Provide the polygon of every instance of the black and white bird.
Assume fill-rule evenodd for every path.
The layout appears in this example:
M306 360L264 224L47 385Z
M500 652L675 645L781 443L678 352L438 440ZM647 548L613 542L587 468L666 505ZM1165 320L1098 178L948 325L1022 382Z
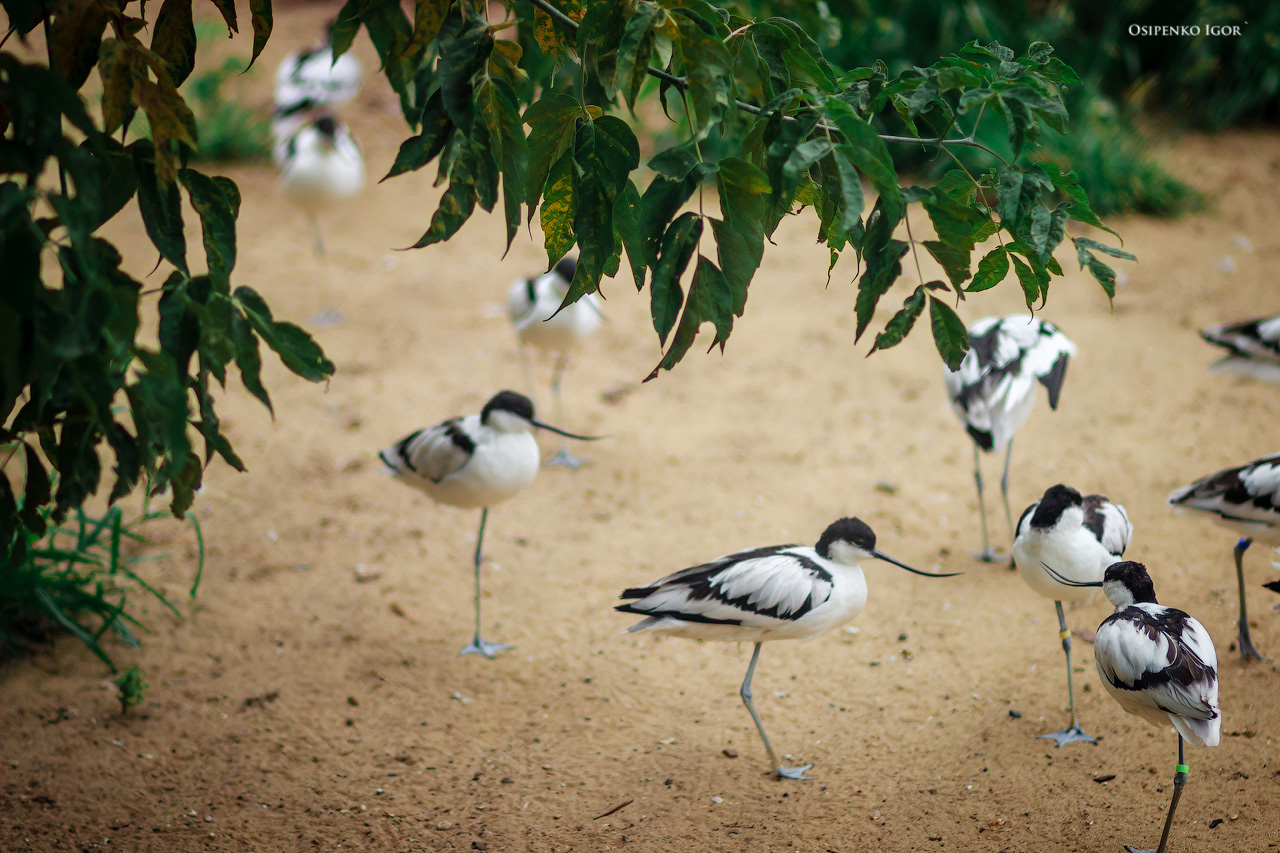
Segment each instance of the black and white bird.
M1077 741L1098 742L1082 730L1075 710L1071 658L1071 635L1067 627L1062 601L1092 602L1097 589L1064 584L1044 569L1045 564L1053 566L1056 572L1074 583L1101 582L1108 566L1120 560L1132 536L1133 528L1123 507L1100 495L1083 496L1074 488L1060 484L1049 488L1040 499L1031 504L1020 517L1012 550L1015 565L1024 581L1037 593L1054 601L1060 628L1059 634L1066 659L1067 680L1071 721L1067 729L1038 736L1054 740L1057 746Z
M1227 354L1211 367L1215 371L1239 373L1272 382L1280 382L1280 315L1211 326L1201 330L1200 334L1206 341L1227 350Z
M351 51L346 51L335 60L327 26L324 43L312 48L288 54L277 68L274 86L274 99L277 110L291 108L305 103L312 109L340 106L350 101L358 94L363 77L361 64Z
M1127 713L1133 714L1160 728L1172 725L1178 734L1178 764L1175 772L1174 790L1157 853L1165 852L1176 806L1188 776L1183 741L1210 747L1219 744L1221 719L1218 701L1217 659L1213 642L1201 623L1183 611L1158 604L1147 568L1137 562L1118 562L1107 568L1102 581L1082 584L1059 578L1066 585L1101 587L1116 610L1098 627L1094 647L1095 665L1105 688ZM1149 853L1125 846L1130 853Z
M562 258L548 273L519 280L511 285L508 294L508 313L520 344L520 354L528 383L528 364L524 349L526 345L557 356L551 384L560 423L566 423L561 392L561 381L569 353L578 347L600 327L603 317L600 300L597 294L589 293L570 305L561 307L575 273L577 262L574 257ZM559 452L547 463L576 469L584 461L569 451L568 444L564 441Z
M926 577L947 577L952 575L921 572L877 550L875 533L858 518L843 518L828 526L814 547L781 545L742 550L669 575L647 585L625 590L619 597L632 600L615 608L620 611L645 616L627 632L657 631L686 638L755 643L754 651L739 693L758 730L777 776L802 780L812 764L791 768L780 763L752 701L751 681L763 641L791 639L807 640L851 621L864 608L867 598L866 582L859 563L862 559L877 558Z
M462 508L483 508L474 556L475 588L475 638L459 655L478 653L491 659L499 651L512 646L483 641L480 630L480 573L484 532L489 507L516 495L534 480L540 465L540 453L531 430L538 428L580 440L594 440L590 437L571 434L536 420L531 400L513 391L501 391L486 403L480 414L446 420L434 426L413 432L378 455L398 480L419 489L439 503Z
M944 381L951 404L974 442L974 474L977 487L983 537L983 549L978 558L992 563L999 559L989 541L978 450L991 453L1004 449L1005 457L1001 487L1011 539L1014 533L1008 495L1008 480L1011 446L1014 435L1027 419L1034 403L1036 382L1047 388L1050 407L1056 410L1070 357L1077 352L1076 346L1051 323L1025 315L989 317L975 322L968 330L970 348L957 371L945 370Z
M1263 457L1238 467L1226 469L1205 477L1170 494L1168 501L1173 507L1195 510L1210 514L1215 521L1241 536L1234 548L1239 600L1239 622L1238 647L1245 660L1263 658L1251 641L1247 612L1243 568L1243 555L1255 539L1273 547L1280 546L1280 453Z
M329 202L348 198L358 193L364 185L365 171L362 153L346 125L330 115L320 115L306 121L289 137L280 141L279 166L281 173L281 184L286 194L305 211L314 225L316 212ZM317 251L323 255L323 245L316 229Z

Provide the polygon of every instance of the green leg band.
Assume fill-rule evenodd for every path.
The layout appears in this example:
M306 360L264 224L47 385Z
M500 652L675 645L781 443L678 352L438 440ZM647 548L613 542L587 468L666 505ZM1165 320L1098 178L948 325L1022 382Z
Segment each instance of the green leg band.
M1176 772L1185 775L1189 774L1189 767L1184 764L1180 764L1176 766Z

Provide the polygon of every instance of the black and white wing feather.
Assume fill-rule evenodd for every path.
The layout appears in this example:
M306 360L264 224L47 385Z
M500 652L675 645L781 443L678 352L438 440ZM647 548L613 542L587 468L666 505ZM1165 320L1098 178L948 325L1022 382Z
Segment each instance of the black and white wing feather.
M1083 506L1084 516L1083 523L1094 535L1102 546L1118 561L1123 555L1133 535L1133 527L1123 506L1110 502L1104 495L1089 495L1084 498Z
M478 415L465 418L454 418L411 434L380 453L381 460L398 475L408 478L420 478L437 483L463 468L471 458L477 448L472 436L479 423Z
M1256 534L1266 534L1280 524L1280 453L1261 458L1242 466L1217 472L1171 493L1168 499L1169 504L1214 514L1231 526L1256 529Z
M1230 356L1280 365L1280 315L1217 325L1203 329L1200 334L1208 342L1227 350Z
M1171 724L1190 741L1211 746L1218 742L1220 722L1216 653L1208 633L1200 623L1183 611L1152 603L1138 603L1117 611L1100 625L1095 642L1095 659L1097 668L1108 689L1126 710L1158 725Z
M796 545L785 545L745 550L721 557L709 563L676 572L646 586L624 590L620 598L636 600L617 606L616 610L651 617L628 630L643 630L661 619L762 628L775 626L781 621L795 621L829 599L833 586L833 576L819 564L812 548Z
M1076 347L1053 323L1023 316L991 317L978 321L968 329L970 348L957 371L946 371L944 379L953 407L978 446L989 451L1006 443L1023 420L1037 381L1047 389L1051 408L1057 408L1070 357L1076 353Z

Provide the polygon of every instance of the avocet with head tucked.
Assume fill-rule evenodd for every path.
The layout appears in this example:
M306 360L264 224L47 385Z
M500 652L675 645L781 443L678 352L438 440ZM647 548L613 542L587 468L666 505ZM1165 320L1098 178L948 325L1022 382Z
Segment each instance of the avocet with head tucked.
M1116 610L1098 627L1094 647L1095 664L1105 688L1127 713L1133 714L1158 727L1173 726L1178 735L1178 761L1174 781L1174 790L1159 846L1154 853L1165 853L1175 809L1188 776L1183 742L1215 747L1219 742L1221 719L1218 704L1217 658L1213 642L1202 624L1185 612L1158 604L1146 567L1137 562L1118 562L1107 568L1103 581L1081 584L1060 576L1059 581L1068 586L1101 587ZM1150 853L1126 846L1129 853Z
M599 329L603 318L600 300L596 293L588 293L573 304L561 307L575 273L577 264L575 257L562 258L548 273L519 280L511 285L508 294L508 312L520 343L520 353L528 381L528 368L524 347L528 345L556 356L552 387L559 421L566 424L561 393L561 378L567 362L568 354ZM548 463L576 469L584 461L571 453L565 441L560 450Z
M1280 382L1280 315L1217 325L1203 329L1200 334L1206 341L1227 350L1227 354L1211 367L1216 371L1239 373L1272 382Z
M750 641L756 644L739 693L758 730L777 776L802 780L812 764L791 768L780 763L752 701L751 681L763 641L814 638L832 628L848 623L865 607L868 591L859 561L875 557L926 577L952 577L919 571L877 550L875 533L858 518L844 518L828 526L814 547L779 545L739 551L698 566L679 571L647 585L625 590L620 597L634 600L616 607L619 611L645 616L627 632L656 631L687 638L729 641Z
M1071 722L1067 729L1038 736L1054 740L1057 746L1078 741L1097 743L1081 729L1075 709L1071 659L1071 636L1066 624L1062 601L1091 602L1097 589L1063 584L1045 570L1044 565L1052 565L1056 572L1074 583L1101 582L1107 568L1121 558L1132 536L1133 528L1123 507L1100 495L1083 496L1074 488L1059 484L1049 488L1040 499L1031 504L1020 517L1012 550L1016 567L1024 581L1037 593L1054 601L1060 628L1059 634L1066 659L1067 679Z
M1239 622L1238 647L1245 660L1263 658L1252 644L1247 614L1242 560L1245 552L1255 539L1272 546L1280 546L1280 453L1263 457L1241 466L1219 471L1171 493L1167 502L1175 507L1195 510L1211 514L1214 520L1241 536L1234 548L1239 600Z
M1048 392L1050 407L1056 411L1069 360L1078 350L1052 323L1024 315L989 317L978 321L968 328L970 348L957 371L944 372L944 381L953 408L964 424L974 443L974 474L977 487L983 537L983 549L978 558L992 563L999 558L989 542L978 451L995 452L1003 448L1005 456L1001 487L1011 539L1014 533L1008 495L1008 480L1011 446L1014 435L1027 419L1034 403L1036 382L1043 384Z
M530 431L537 427L580 440L594 439L569 433L536 420L531 400L513 391L501 391L487 402L480 414L451 419L411 434L378 454L397 479L419 489L439 503L462 508L483 508L474 556L475 588L475 640L459 654L479 653L491 659L496 652L512 646L483 641L480 631L480 573L484 532L489 507L518 493L533 481L541 464L538 446Z

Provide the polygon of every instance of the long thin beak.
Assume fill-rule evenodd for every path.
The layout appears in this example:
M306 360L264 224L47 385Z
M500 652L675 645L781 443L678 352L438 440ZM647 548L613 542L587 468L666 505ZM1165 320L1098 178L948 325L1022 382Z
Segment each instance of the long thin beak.
M922 576L938 578L955 576L964 573L932 573L918 570L899 561L876 549L872 549L871 555L879 559L885 561L911 572Z
M1103 587L1103 582L1083 582L1071 581L1060 574L1046 563L1041 561L1042 567L1052 575L1056 580L1064 585L1074 587Z
M549 431L565 437L580 440L599 440L607 436L585 436L574 434L558 428L531 418L531 422L535 427Z

